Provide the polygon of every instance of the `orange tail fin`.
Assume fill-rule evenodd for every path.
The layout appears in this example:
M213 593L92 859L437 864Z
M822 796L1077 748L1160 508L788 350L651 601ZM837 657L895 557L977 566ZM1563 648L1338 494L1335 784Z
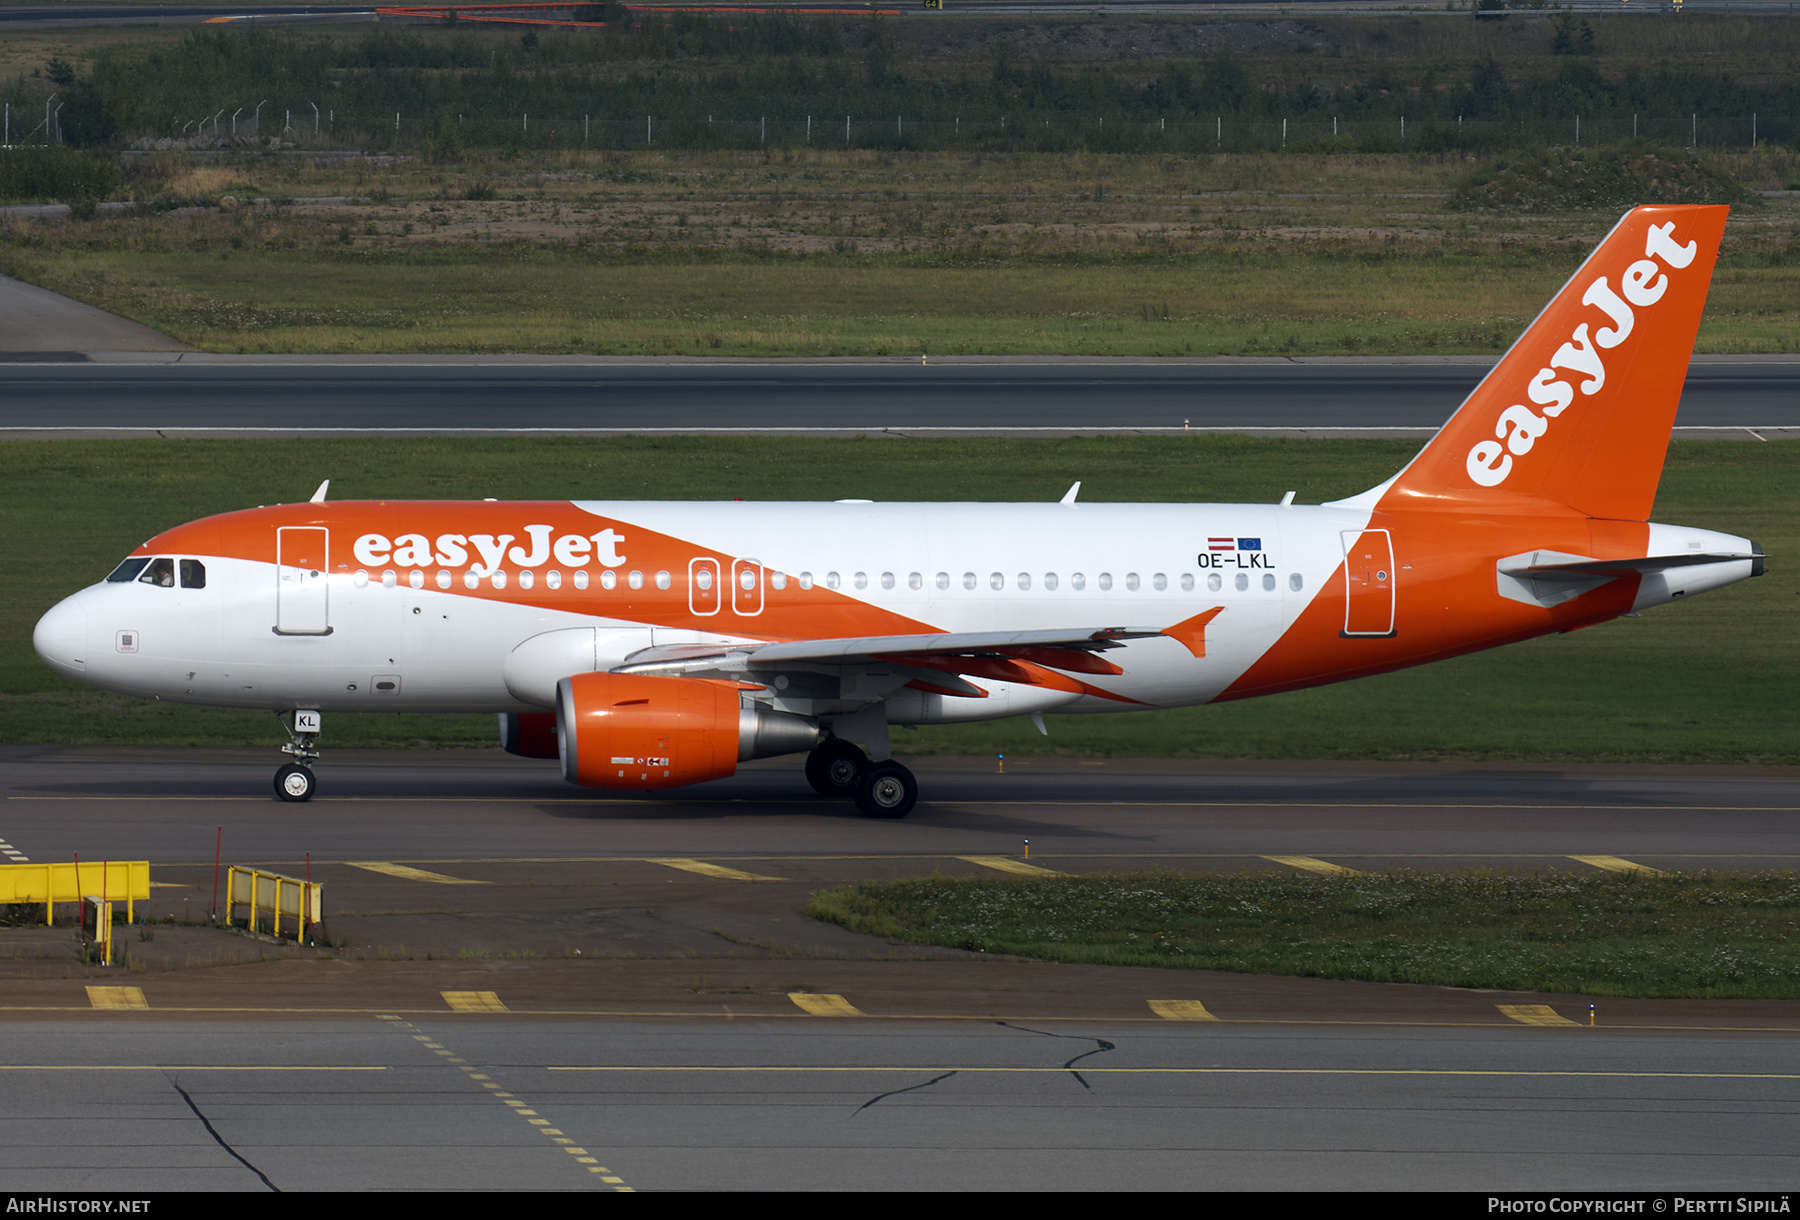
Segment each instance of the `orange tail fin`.
M1728 212L1724 206L1643 206L1627 214L1502 358L1430 444L1383 490L1383 508L1425 507L1433 498L1480 502L1496 495L1536 497L1559 503L1591 517L1643 521L1650 513Z

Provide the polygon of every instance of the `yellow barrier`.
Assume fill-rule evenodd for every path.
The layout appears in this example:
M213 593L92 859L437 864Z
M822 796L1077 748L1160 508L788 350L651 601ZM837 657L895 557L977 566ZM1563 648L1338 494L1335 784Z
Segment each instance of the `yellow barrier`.
M0 904L42 903L45 908L46 926L50 925L53 904L59 902L79 902L90 896L111 902L126 902L128 922L135 922L135 901L148 899L150 885L148 861L75 862L0 865Z
M300 925L294 933L297 939L304 939L308 925L317 925L322 919L321 885L245 867L230 866L227 880L227 923L234 922L238 905L249 907L248 926L252 931L258 930L259 918L265 912L271 916L272 936L280 937L283 914Z

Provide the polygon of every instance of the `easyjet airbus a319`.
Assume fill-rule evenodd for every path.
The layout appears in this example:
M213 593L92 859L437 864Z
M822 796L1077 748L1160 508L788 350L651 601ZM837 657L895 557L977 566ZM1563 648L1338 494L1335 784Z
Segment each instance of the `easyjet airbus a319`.
M1427 446L1394 478L1358 496L1317 506L1078 503L1003 504L326 501L243 510L171 528L142 545L105 580L62 601L38 622L33 645L54 670L92 686L171 701L273 710L290 718L289 760L274 776L281 799L310 798L322 714L355 711L495 712L508 751L559 761L573 784L644 791L730 776L745 758L805 753L807 780L876 817L903 817L918 798L915 778L889 754L889 726L1176 707L1262 695L1369 675L1589 625L1762 574L1763 558L1751 540L1648 520L1728 209L1648 205L1624 217Z

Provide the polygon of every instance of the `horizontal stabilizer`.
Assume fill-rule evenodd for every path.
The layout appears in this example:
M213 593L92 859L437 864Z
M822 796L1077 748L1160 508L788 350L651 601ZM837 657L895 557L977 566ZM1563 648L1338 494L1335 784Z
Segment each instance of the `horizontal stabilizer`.
M1608 560L1582 559L1557 563L1534 563L1523 566L1508 566L1507 561L1502 561L1501 569L1513 575L1528 575L1541 578L1565 574L1571 576L1616 576L1631 572L1646 573L1702 564L1751 560L1760 561L1766 558L1760 553L1687 552L1679 554Z
M1540 549L1500 559L1496 569L1498 593L1507 599L1549 608L1579 596L1621 577L1633 574L1642 576L1701 565L1751 561L1753 575L1762 575L1764 556L1759 552L1686 552L1664 555L1610 559L1601 559Z

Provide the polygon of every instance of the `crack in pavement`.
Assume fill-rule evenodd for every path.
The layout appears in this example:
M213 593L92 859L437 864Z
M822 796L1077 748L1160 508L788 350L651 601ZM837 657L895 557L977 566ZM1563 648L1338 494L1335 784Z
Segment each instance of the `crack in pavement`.
M247 1160L222 1138L188 1093L178 1082L171 1078L170 1083L181 1096L192 1112L201 1122L207 1132L221 1148L255 1174L272 1193L282 1193L263 1172Z
M958 1069L951 1069L929 1080L913 1086L889 1091L878 1095L868 1100L853 1113L852 1117L873 1105L887 1098L930 1087L957 1074Z
M1072 1035L1034 1029L1004 1021L996 1021L995 1024L1007 1028L1053 1038L1066 1038L1082 1041L1091 1041L1096 1044L1095 1048L1073 1057L1062 1065L1084 1089L1091 1091L1091 1087L1074 1065L1087 1057L1116 1049L1116 1044L1105 1039L1079 1035Z

